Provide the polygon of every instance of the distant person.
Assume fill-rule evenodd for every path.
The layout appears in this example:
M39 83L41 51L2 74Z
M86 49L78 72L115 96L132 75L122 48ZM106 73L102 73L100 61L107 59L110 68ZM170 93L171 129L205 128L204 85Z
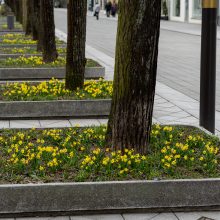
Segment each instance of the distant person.
M105 8L107 17L109 17L111 13L112 5L112 4L110 0L106 3Z
M114 0L111 8L111 14L114 18L115 17L117 10L117 5L115 1Z
M99 4L98 3L95 5L94 16L96 16L97 20L99 20L99 16L100 10L101 8Z

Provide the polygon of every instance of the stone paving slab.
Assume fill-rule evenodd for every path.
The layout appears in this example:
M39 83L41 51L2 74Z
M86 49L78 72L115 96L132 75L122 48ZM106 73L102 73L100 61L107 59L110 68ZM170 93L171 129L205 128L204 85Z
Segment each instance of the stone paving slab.
M59 216L55 217L30 217L20 218L16 218L16 220L70 220L70 217L68 216Z
M175 214L179 220L198 220L200 217L201 219L201 217L200 213L194 212L196 213L192 213L178 212L180 213L175 213Z
M85 216L74 216L70 217L70 220L124 220L122 216L120 215L87 215Z
M178 220L178 218L174 215L176 214L170 213L162 213L150 219L155 220L166 220L164 219L171 220Z
M143 214L124 214L122 215L124 219L125 220L149 220L154 218L158 216L160 214L158 213L147 213Z
M78 125L82 126L82 127L90 125L88 126L100 126L100 123L98 119L70 119L69 121L70 123L73 127Z
M38 217L18 218L1 218L1 220L220 220L220 212L216 211L212 211L214 212L185 212L165 213L135 213L118 215L112 214L95 215L75 216L67 216L47 217Z
M41 126L39 120L10 120L10 128L22 128L20 127L25 128L40 128Z
M44 128L58 128L67 127L71 127L71 124L69 120L40 120L41 127Z
M108 119L98 119L99 123L102 125L107 124L108 123Z
M3 128L10 128L10 124L9 121L0 120L0 126L1 130Z

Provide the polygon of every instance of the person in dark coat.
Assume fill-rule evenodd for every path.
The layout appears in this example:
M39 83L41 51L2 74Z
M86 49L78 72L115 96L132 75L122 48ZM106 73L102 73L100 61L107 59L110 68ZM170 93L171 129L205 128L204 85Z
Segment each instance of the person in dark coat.
M109 17L111 12L112 6L112 4L110 0L106 3L105 8L107 17Z
M115 1L114 0L111 8L111 14L114 18L115 17L117 10L117 5Z

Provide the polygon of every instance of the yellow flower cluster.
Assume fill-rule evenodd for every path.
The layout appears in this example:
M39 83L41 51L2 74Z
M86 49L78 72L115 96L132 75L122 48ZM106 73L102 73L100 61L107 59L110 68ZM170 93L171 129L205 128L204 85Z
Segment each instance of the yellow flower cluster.
M66 61L64 57L58 57L55 61L48 64L44 63L42 57L34 56L27 57L23 56L21 56L17 58L8 58L1 64L3 64L7 66L14 66L12 65L21 66L28 66L32 67L43 66L48 66L48 65L52 67L63 66L64 66Z
M16 54L24 54L29 53L30 50L31 52L31 53L35 54L39 53L37 51L32 49L29 47L24 47L22 48L13 48L11 49L11 53ZM10 48L5 48L8 49Z
M114 170L119 176L135 172L136 172L138 169L141 174L143 168L146 169L147 159L147 157L139 154L135 154L135 153L134 149L125 149L123 153L121 150L116 151L112 151L108 148L104 151L103 151L99 148L95 148L97 149L92 150L90 154L85 156L81 164L81 168L91 172L91 170L96 170L100 172L100 170L109 174Z
M65 88L65 82L53 78L49 82L45 81L38 84L32 84L24 82L25 83L9 83L4 86L2 84L3 96L8 100L45 100L56 99L60 97L65 97L69 98L71 97L76 99L97 98L110 98L112 94L112 82L102 80L101 78L99 81L92 80L90 81L86 81L83 89L78 89L74 93L66 89Z
M165 146L161 149L162 157L161 159L162 167L166 169L170 169L171 170L180 165L185 165L189 167L192 167L194 163L200 163L200 165L209 168L207 169L212 169L217 163L217 155L219 151L219 148L214 146L209 142L204 141L204 138L199 135L190 135L186 137L186 141L181 143L177 141L173 140L173 135L169 135L169 139L163 143ZM162 129L164 132L171 131L174 129L170 126L171 127L167 126ZM182 135L183 134L178 135L181 137ZM152 132L155 133L155 131Z
M83 98L87 97L89 95L90 98L110 98L112 95L113 89L112 82L110 81L106 81L101 78L97 81L95 80L85 81L84 84L84 88L85 89L81 90L78 88L76 92L76 96L82 99Z
M30 47L17 48L15 47L13 48L4 48L0 49L5 53L14 54L41 54L41 52L39 52L35 49ZM66 53L66 48L59 48L61 47L57 48L57 50L58 54L62 54Z
M60 82L60 81L56 79L52 79L48 82L45 81L35 85L32 85L25 82L23 83L17 83L7 84L5 88L5 93L4 91L3 96L8 97L10 100L10 97L14 99L21 100L26 100L31 98L32 97L43 96L41 97L50 96L59 97L67 95L70 95L71 93L70 91L65 89L65 87L64 82Z
M37 44L37 41L36 41L29 39L21 39L17 38L19 39L4 39L3 38L2 43L7 44L21 44L32 45Z
M22 25L18 23L15 23L14 27L16 28L14 29L22 29ZM3 24L2 27L3 29L7 29L8 28L7 24Z
M29 131L19 132L16 133L7 137L0 136L0 143L6 150L7 158L8 156L7 163L8 165L12 165L18 169L22 169L25 167L35 172L39 172L54 171L58 169L63 165L70 162L70 163L74 160L80 160L80 152L84 153L86 147L82 146L85 140L89 144L90 140L93 141L97 140L97 145L103 141L103 136L97 133L97 131L92 128L84 129L81 133L78 129L70 128L65 131L60 129L40 130L33 129ZM92 152L97 155L100 154L98 148Z
M2 35L1 34L0 38L7 39L29 39L32 37L28 36L27 36L23 34L17 33L10 33Z
M153 178L175 177L182 178L186 172L190 178L192 173L196 176L209 177L220 176L219 165L219 148L220 144L219 140L185 129L181 129L177 127L154 125L151 134L150 153L147 155L140 155L133 149L113 150L106 147L105 139L106 127L79 128L79 127L64 129L51 129L39 130L35 129L18 131L8 130L4 130L0 131L0 155L2 163L0 163L1 175L6 175L2 178L6 178L12 174L21 176L32 175L39 177L54 175L70 177L77 181L94 180L101 180L99 179L112 180L130 179L136 178L140 179Z

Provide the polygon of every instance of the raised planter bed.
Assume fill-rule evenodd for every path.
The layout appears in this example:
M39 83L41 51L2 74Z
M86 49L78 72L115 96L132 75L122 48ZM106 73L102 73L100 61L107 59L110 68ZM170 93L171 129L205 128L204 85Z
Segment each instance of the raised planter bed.
M65 68L60 67L62 68L0 68L0 81L3 80L30 80L49 79L53 78L61 79L65 78ZM103 67L87 67L85 71L85 78L88 79L93 79L100 78L105 76L105 68Z
M4 31L0 30L0 35L11 34L13 34L13 32L16 34L19 32L19 34L25 34L25 32L24 31L16 31L12 30Z
M19 58L21 56L27 57L36 56L40 57L43 55L41 54L0 54L0 59L15 58ZM59 56L65 56L65 54L59 54Z
M38 47L37 46L36 44L1 44L2 49L3 48L8 48L12 47L15 48L13 47L18 48L30 47L34 49ZM67 45L65 44L57 44L57 47L65 48Z
M108 116L110 111L111 100L108 99L104 100L69 100L47 101L0 101L0 119L24 118L48 118L53 117L51 118L70 117L89 117Z
M90 213L115 213L136 211L174 211L213 210L220 210L220 179L192 179L190 180L178 180L156 181L129 181L74 183L31 184L11 185L0 185L0 213L1 217L6 216L11 216L15 217L19 216L38 215L49 215L59 213L83 214Z
M7 29L0 29L0 32L3 34L10 33L14 33L12 32L17 33L21 33L25 32L21 29L11 29L13 30Z

